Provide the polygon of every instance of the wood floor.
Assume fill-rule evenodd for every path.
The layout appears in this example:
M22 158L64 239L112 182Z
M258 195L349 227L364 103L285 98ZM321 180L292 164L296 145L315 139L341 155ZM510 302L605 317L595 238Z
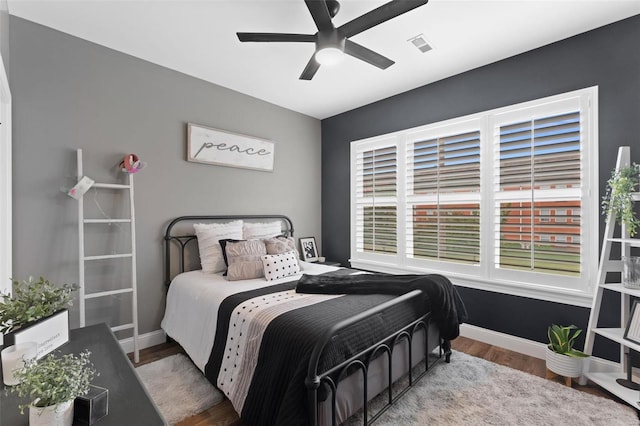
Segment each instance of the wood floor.
M545 361L505 349L463 337L459 337L452 342L452 348L458 351L544 378L546 373ZM241 425L237 414L227 399L224 402L215 406L204 412L186 419L179 423L179 426L200 426L211 425L222 426ZM133 365L137 366L152 362L162 358L182 351L178 345L171 343L167 343L142 350L140 354L140 362ZM594 385L579 386L574 380L573 388L607 398L620 402L614 396ZM558 382L563 383L563 379L557 378ZM132 354L128 355L132 359Z

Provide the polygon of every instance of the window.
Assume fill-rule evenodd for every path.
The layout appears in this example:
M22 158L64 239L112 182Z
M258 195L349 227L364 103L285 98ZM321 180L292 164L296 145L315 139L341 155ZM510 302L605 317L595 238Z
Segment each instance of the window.
M480 261L480 190L481 186L480 161L480 133L478 120L471 120L408 133L405 139L406 153L406 168L405 203L406 219L405 248L407 261L417 264L440 261L456 263L461 270L467 265L478 265Z
M397 250L397 194L397 154L395 145L382 142L377 146L358 152L356 161L357 167L357 210L356 217L359 224L356 240L357 250L361 252L389 254L395 254Z
M541 210L535 214L539 217L539 222L542 223L550 223L552 219L552 214L550 210L551 209L539 209Z
M587 306L592 296L591 281L595 276L597 264L598 232L587 232L598 225L597 172L597 88L591 88L512 106L352 143L352 235L351 262L354 267L387 272L435 272L447 275L456 284Z
M496 115L494 122L496 160L494 164L497 188L495 193L496 223L496 249L495 268L580 277L581 272L580 241L562 244L556 236L573 235L579 236L581 232L580 220L567 224L556 224L551 212L569 207L579 213L581 208L582 189L581 132L581 114L579 109L575 110L572 102L559 102L552 108L566 112L550 113L550 105L535 106L514 112Z

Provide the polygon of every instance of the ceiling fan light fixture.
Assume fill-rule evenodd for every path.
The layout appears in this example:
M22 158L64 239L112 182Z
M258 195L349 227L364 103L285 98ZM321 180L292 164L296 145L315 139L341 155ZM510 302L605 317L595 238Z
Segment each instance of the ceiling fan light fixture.
M344 56L344 52L340 49L336 47L326 47L319 50L315 53L315 59L319 64L324 65L334 65L340 62Z
M301 80L311 80L321 66L335 64L346 54L384 70L394 64L392 60L349 39L350 38L401 15L426 4L429 0L392 0L337 27L334 24L333 19L340 9L340 4L338 0L304 0L318 31L314 34L278 33L252 33L236 32L239 42L301 42L308 43L315 42L315 50L299 78Z

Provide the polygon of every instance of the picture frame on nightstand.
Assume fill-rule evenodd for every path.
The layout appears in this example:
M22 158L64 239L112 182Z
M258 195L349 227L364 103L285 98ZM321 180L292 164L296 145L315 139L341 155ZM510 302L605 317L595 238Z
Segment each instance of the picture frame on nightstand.
M302 259L307 262L317 262L319 257L315 237L303 237L299 239L300 247L301 249Z

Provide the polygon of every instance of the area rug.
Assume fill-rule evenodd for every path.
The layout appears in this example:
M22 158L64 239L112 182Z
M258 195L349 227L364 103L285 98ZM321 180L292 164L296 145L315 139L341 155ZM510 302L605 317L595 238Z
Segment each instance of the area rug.
M597 396L566 387L562 384L535 376L459 352L454 351L451 364L440 363L413 388L408 392L374 424L385 425L421 426L426 425L565 425L590 425L623 426L640 424L635 411L631 407ZM176 355L136 368L139 374L167 422L173 424L189 416L199 413L223 400L222 394L213 387L184 355ZM363 424L361 412L347 421L347 426Z
M543 425L592 425L623 426L640 424L635 410L628 406L607 399L570 388L564 385L462 353L454 351L450 364L441 363L422 379L394 405L381 416L375 424L388 425ZM348 420L347 425L362 424L362 412Z
M185 355L178 354L135 368L138 374L167 423L173 425L185 418L203 411L224 400L223 394L210 384L203 375Z

